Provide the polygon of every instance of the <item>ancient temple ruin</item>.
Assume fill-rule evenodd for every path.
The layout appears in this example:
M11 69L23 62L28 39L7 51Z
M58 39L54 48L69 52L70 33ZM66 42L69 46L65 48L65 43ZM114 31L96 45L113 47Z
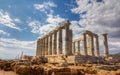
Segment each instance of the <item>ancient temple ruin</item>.
M73 40L73 35L72 31L75 31L73 30L72 30L68 27L70 27L70 23L69 21L65 21L62 25L53 30L41 38L40 37L37 41L37 46L36 55L39 56L55 55L59 55L61 54L67 56L75 55L94 56L98 57L100 56L99 43L99 38L98 34L96 34L92 32L87 30L83 31L82 35L83 36L77 39ZM109 54L108 49L107 34L105 33L106 34L102 34L104 39L103 38L104 51L104 55L106 58ZM63 39L62 41L63 37L62 38L63 34L62 30L65 30L65 43L64 47L63 46ZM75 46L75 45L77 44L77 50ZM81 46L82 43L82 48L80 48ZM64 48L64 53L63 52L63 48ZM57 48L58 46L58 50Z

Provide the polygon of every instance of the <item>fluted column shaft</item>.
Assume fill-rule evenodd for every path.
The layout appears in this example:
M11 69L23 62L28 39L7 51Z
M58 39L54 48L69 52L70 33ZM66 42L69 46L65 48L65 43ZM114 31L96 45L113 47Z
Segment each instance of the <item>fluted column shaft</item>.
M78 52L76 53L80 54L80 41L77 41L78 48Z
M38 50L40 57L42 55L41 51L42 53L41 48L41 38L39 41L39 52Z
M41 56L43 56L43 39L41 39Z
M98 56L100 56L99 49L99 43L98 36L94 37L96 38L96 56L100 57Z
M45 55L48 55L48 35L46 38L46 51Z
M59 47L58 45L59 50L59 54L62 54L62 29L60 29L59 32L59 39L58 37L59 43Z
M107 57L109 53L108 50L108 43L107 38L107 34L102 34L104 39L103 41L104 45L104 56L106 56Z
M53 54L57 54L57 39L56 41L57 37L57 32L54 32L54 42L53 46L54 44Z
M83 41L82 39L83 42L82 47L83 45L83 50L82 55L87 55L87 46L86 39L86 35L87 34L83 33Z
M69 45L67 46L69 46L67 51L67 55L72 55L72 31L73 30L69 29L69 33L67 33L68 35L69 40L68 41Z
M43 38L43 57L45 54L45 38Z
M73 43L73 52L71 53L75 54L75 48L76 50L75 45L75 40Z
M90 55L93 56L94 56L94 39L92 35L88 35L90 36Z
M65 55L72 55L72 40L71 42L72 36L72 32L69 28L70 23L68 22L70 21L67 21L65 27ZM71 45L71 50L70 48ZM70 33L70 34L69 35L69 33Z
M50 51L49 52L51 56L52 54L52 33L50 36Z

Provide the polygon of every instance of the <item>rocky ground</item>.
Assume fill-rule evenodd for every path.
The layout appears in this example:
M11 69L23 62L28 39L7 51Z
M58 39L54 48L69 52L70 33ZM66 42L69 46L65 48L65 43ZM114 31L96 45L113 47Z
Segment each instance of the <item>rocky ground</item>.
M41 68L37 68L39 67L37 66L39 65L34 65L34 69L33 69L32 70L32 71L27 71L27 69L25 73L25 70L25 69L21 67L23 69L21 70L19 69L20 72L15 72L15 70L13 71L8 71L0 70L0 75L120 75L120 66L107 65L103 66L104 65L98 65L98 66L94 64L95 65L88 64L90 65L73 66L73 65L65 67L58 67L52 64L45 64L43 65L42 63L42 66L39 66L40 67L43 67ZM37 69L39 70L38 72ZM33 71L34 71L35 72L31 72ZM32 65L32 69L33 67ZM27 73L28 72L30 73Z
M8 71L0 70L0 75L19 75L17 74L16 73L12 71Z
M88 64L88 63L73 65L72 63L71 65L66 63L67 62L63 62L58 64L53 64L47 63L46 59L39 57L41 58L38 58L33 60L33 59L29 61L27 60L0 60L0 75L120 75L120 65L119 63L109 64L111 63L107 64L109 63L99 64Z

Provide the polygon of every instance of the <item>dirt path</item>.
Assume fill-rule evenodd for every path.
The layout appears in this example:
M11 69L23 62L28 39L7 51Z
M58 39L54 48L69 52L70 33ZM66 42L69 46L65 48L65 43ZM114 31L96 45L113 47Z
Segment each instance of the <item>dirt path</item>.
M18 75L16 74L12 71L6 71L0 70L0 75Z

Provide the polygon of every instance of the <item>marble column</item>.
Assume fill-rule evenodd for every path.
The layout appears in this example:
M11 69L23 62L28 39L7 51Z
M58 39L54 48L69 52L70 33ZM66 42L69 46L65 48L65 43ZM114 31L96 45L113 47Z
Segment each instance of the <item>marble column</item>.
M88 34L87 39L89 40L87 41L88 45L87 44L88 54L89 56L91 53L91 38Z
M83 41L82 47L83 45L82 55L85 55L86 57L87 53L87 46L86 39L86 35L87 34L83 33L83 38L82 43Z
M104 39L103 41L104 45L104 55L106 58L109 54L108 49L108 43L107 38L107 34L105 33L106 34L102 34Z
M41 56L43 56L43 39L41 39Z
M70 31L69 26L70 25L69 21L66 21L65 26L65 55L71 55L72 53L71 49L69 49L70 44L72 47L72 43L69 43L69 40L72 36L73 35L69 36L69 32L71 32L72 35L72 31Z
M48 55L48 35L46 38L46 55Z
M45 55L48 55L48 37L46 35L45 40Z
M46 37L44 37L44 55L46 55Z
M45 38L43 38L43 51L42 49L43 53L43 57L45 54Z
M67 55L72 55L72 30L70 28L69 33L68 35L70 36L68 36L69 40L68 39L69 45L68 49L69 48L67 51Z
M100 56L99 49L99 42L98 35L95 36L96 42L96 56L99 57Z
M57 54L57 32L55 30L54 35L54 41L53 44L54 42L53 46L54 44L53 48L54 46L53 53L53 54Z
M59 32L59 39L58 37L59 43L58 47L59 49L58 50L59 54L62 54L62 29L60 29Z
M42 55L41 50L41 39L39 39L39 52L38 50L40 57Z
M80 41L77 41L77 46L78 44L77 48L78 46L78 50L77 54L80 55Z
M92 34L88 35L90 36L90 55L93 56L94 56L94 39Z
M52 54L52 34L50 34L50 49L49 52L51 56Z
M74 56L75 52L75 48L76 50L75 45L75 40L73 43L73 52L72 52Z

